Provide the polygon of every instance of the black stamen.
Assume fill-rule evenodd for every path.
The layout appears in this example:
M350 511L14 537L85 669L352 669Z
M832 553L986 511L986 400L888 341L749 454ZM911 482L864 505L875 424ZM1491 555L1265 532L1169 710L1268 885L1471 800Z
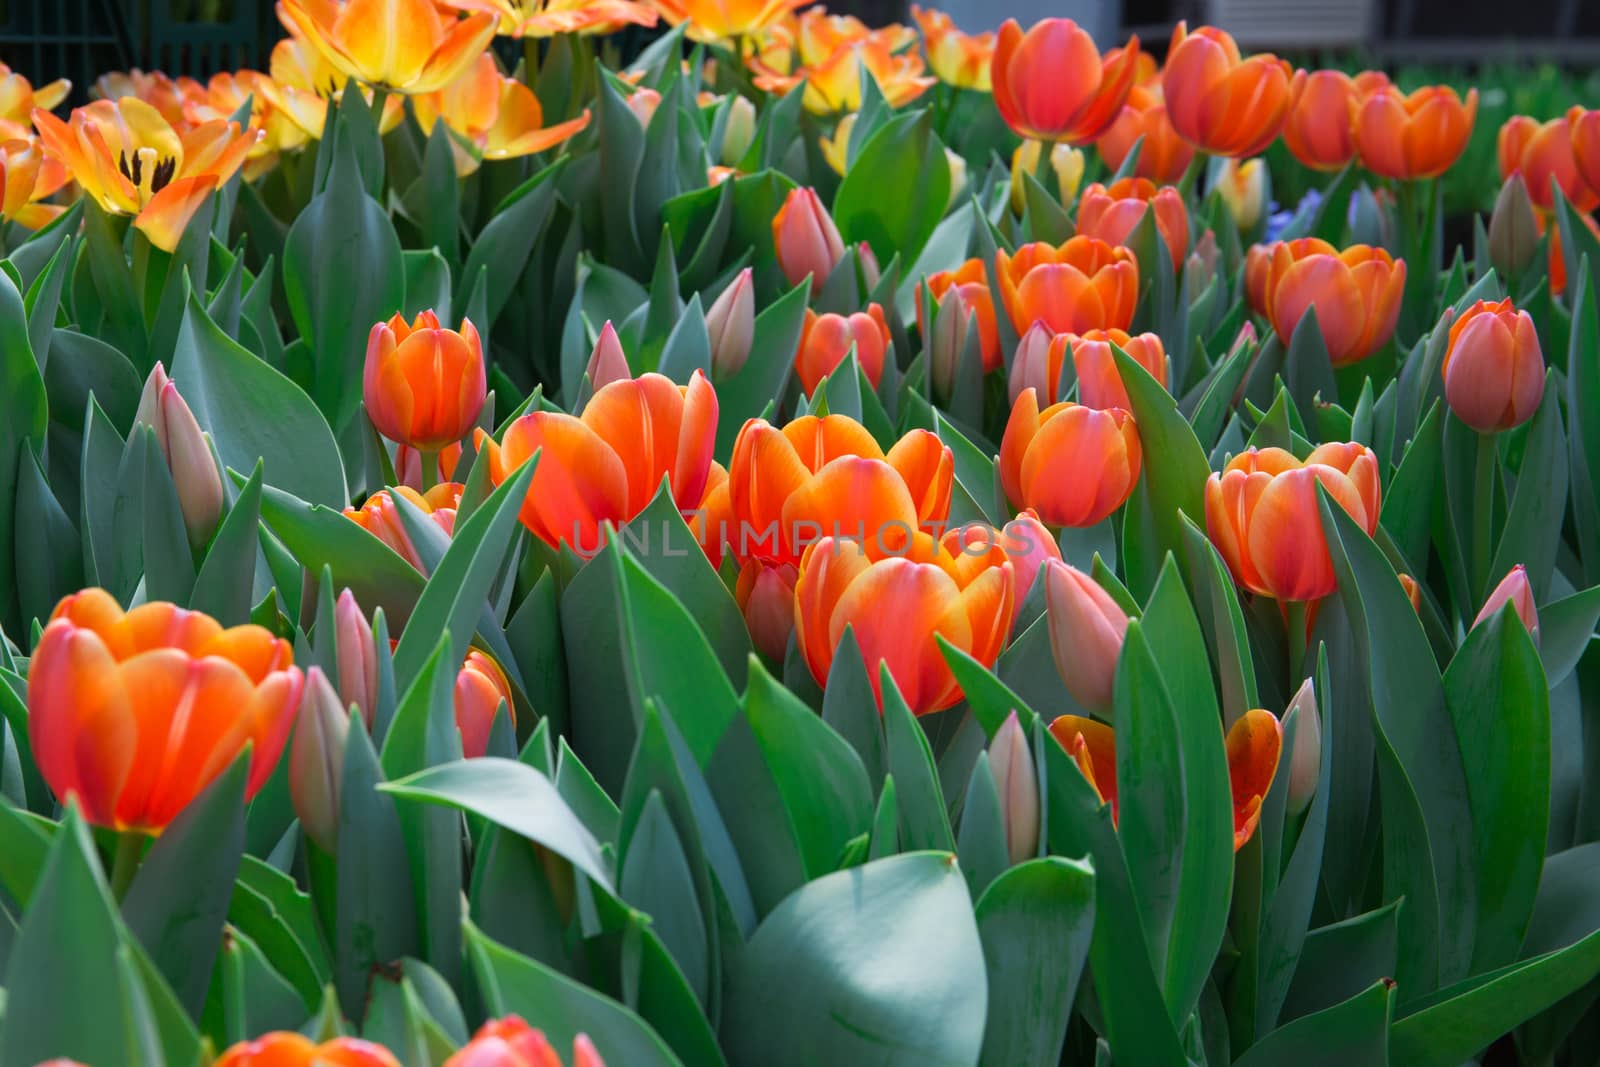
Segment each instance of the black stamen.
M125 151L120 153L119 158L119 169L122 175L131 181L135 180L130 169L127 155Z
M157 165L152 176L151 189L152 193L158 192L166 186L175 175L176 163L175 159L167 159Z

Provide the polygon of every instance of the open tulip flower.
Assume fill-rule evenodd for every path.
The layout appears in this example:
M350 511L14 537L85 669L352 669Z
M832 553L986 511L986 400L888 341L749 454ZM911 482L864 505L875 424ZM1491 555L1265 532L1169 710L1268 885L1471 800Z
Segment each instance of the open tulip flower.
M27 77L0 62L0 139L26 138L32 130L32 113L36 108L51 111L66 99L72 88L71 80L61 79L35 88Z
M1001 539L995 530L982 552L968 552L958 530L951 530L941 542L919 531L909 543L887 552L878 551L877 540L825 537L805 550L795 590L795 628L797 645L818 684L825 685L846 626L852 628L864 658L875 696L883 706L878 664L885 664L910 709L917 715L943 710L961 699L961 691L939 647L939 636L987 666L994 663L1009 636L1015 592L1013 568L998 545Z
M654 7L634 0L445 0L448 6L468 12L485 12L496 18L498 35L520 38L540 38L569 33L587 34L607 34L631 25L654 27L660 18Z
M1312 602L1335 591L1337 582L1321 521L1317 490L1319 483L1369 536L1377 529L1381 496L1378 459L1371 449L1357 443L1328 443L1316 447L1303 461L1279 448L1252 448L1231 459L1220 474L1213 473L1206 484L1206 530L1237 582L1249 591L1285 602Z
M237 122L217 120L180 132L152 106L137 98L125 97L116 101L100 100L74 110L66 123L44 109L36 109L33 117L46 151L63 165L86 194L108 213L134 216L134 224L159 250L173 252L195 210L219 187L237 172L262 136L261 131L241 131Z
M545 128L542 108L532 89L518 79L502 75L491 52L482 54L461 77L437 92L416 97L414 106L417 119L424 132L430 132L437 121L443 120L456 137L452 139L459 176L475 172L481 160L500 160L522 157L557 146L587 127L591 116L587 110L572 120Z
M1252 836L1260 820L1261 807L1277 772L1282 746L1282 727L1277 717L1262 709L1253 709L1241 717L1226 734L1225 742L1233 813L1233 848L1236 853ZM1114 824L1118 818L1117 765L1114 729L1102 722L1075 715L1062 715L1050 722L1049 732L1077 764L1085 778L1104 802L1110 805Z
M1174 30L1163 75L1163 90L1169 119L1179 135L1202 152L1236 159L1258 155L1277 137L1287 117L1295 89L1290 65L1270 53L1243 58L1231 34L1208 25L1190 33L1181 21Z
M1333 366L1342 367L1373 355L1389 341L1397 322L1405 286L1406 264L1381 248L1355 244L1339 252L1315 238L1278 243L1260 252L1252 251L1253 261L1247 262L1246 283L1252 301L1268 319L1284 344L1288 345L1306 311L1315 307L1317 323Z
M929 67L940 80L955 87L988 92L991 88L991 62L996 46L996 36L992 31L979 34L966 34L959 30L946 12L911 4L912 17L922 32Z
M146 603L127 612L104 590L88 589L65 598L54 610L28 665L28 737L41 775L60 800L75 799L91 824L117 829L159 832L250 745L251 753L246 795L253 798L270 777L287 740L299 704L303 680L289 644L254 624L225 629L208 615L162 602Z
M265 84L270 78L258 71L242 70L237 72L217 72L204 85L186 81L182 86L184 119L191 126L199 126L207 122L232 119L248 102L250 106L249 129L261 131L262 135L249 152L243 169L244 181L254 181L276 166L280 152L299 149L310 139L305 130L274 104Z
M441 482L423 493L405 485L383 489L371 495L359 509L348 508L342 513L376 537L415 568L422 569L422 563L412 543L391 493L398 494L423 511L447 535L453 534L456 511L464 487L459 483Z
M1159 187L1150 179L1135 177L1118 179L1108 187L1099 183L1092 184L1082 193L1077 220L1078 233L1099 239L1113 246L1124 245L1148 212L1153 211L1157 231L1170 253L1175 271L1181 269L1189 244L1189 219L1182 195L1172 186Z
M292 32L307 41L344 77L402 94L435 92L454 81L483 53L494 37L499 21L489 12L478 11L458 17L459 13L426 0L279 0L279 15Z
M373 1042L351 1037L338 1037L319 1044L296 1032L280 1031L230 1046L214 1063L212 1067L401 1067L400 1062L383 1046Z
M543 449L520 513L525 527L553 548L565 543L581 556L592 556L602 545L602 524L625 522L646 508L666 477L679 510L693 511L703 499L711 469L718 413L717 394L702 372L696 371L686 387L656 373L610 383L595 393L579 417L548 411L533 411L513 421L498 444L481 429L476 436L478 448L488 450L490 479L498 485Z
M1137 482L1141 465L1141 445L1132 415L1121 409L1102 410L1066 401L1055 403L1040 411L1035 390L1026 388L1013 406L1000 447L999 468L1003 489L1014 506L1032 508L1044 522L1053 526L1090 527L1104 520L1129 498Z
M330 102L341 98L348 78L331 65L320 51L301 38L291 36L277 42L271 52L268 75L252 78L252 91L262 96L272 105L273 113L283 117L303 134L303 139L320 140L323 135ZM404 102L400 97L386 96L378 121L379 133L388 134L404 119ZM281 146L286 150L297 146L293 135L280 136ZM370 103L373 97L372 89L358 89Z
M1434 178L1446 171L1464 151L1472 130L1478 103L1477 89L1470 89L1464 102L1449 86L1426 86L1406 95L1393 86L1380 86L1357 102L1351 102L1352 127L1357 152L1364 167L1381 176L1399 180Z
M1010 256L1003 248L996 253L996 269L1003 304L1019 336L1036 322L1043 322L1053 333L1082 333L1092 329L1126 328L1131 324L1139 289L1139 269L1132 250L1080 234L1057 246L1044 242L1027 243Z
M803 82L805 86L803 101L807 110L819 116L857 111L861 105L861 80L864 73L872 76L889 105L899 107L915 99L935 83L935 78L925 76L923 58L915 52L895 52L886 40L875 36L862 39L845 41L812 64L799 67L788 73L780 73L752 59L753 83L764 91L783 94Z
M1021 137L1085 145L1099 138L1118 117L1136 77L1140 52L1136 36L1122 48L1113 48L1102 57L1091 36L1070 19L1045 18L1025 32L1014 19L1008 19L1001 27L992 60L991 78L994 101L1007 125Z
M694 40L707 43L743 38L767 29L807 4L809 0L653 0L654 6L668 22L675 26L684 22L688 23L687 35Z
M807 395L812 394L823 379L833 373L845 361L853 347L863 372L875 388L882 375L886 356L892 341L889 328L882 309L877 303L871 303L865 312L856 312L847 316L834 313L819 315L807 308L799 347L795 359L795 371Z
M0 141L0 218L14 221L30 229L38 229L47 224L65 210L63 206L41 203L65 186L70 176L60 161L46 155L39 141L33 137Z
M973 318L979 333L982 368L985 374L998 369L1004 363L993 299L988 284L988 275L983 259L968 259L957 269L940 271L927 275L926 284L937 307L952 290ZM931 336L927 310L921 306L921 286L916 291L917 310L924 337Z
M1512 429L1527 421L1538 408L1544 395L1545 365L1536 327L1528 312L1515 309L1508 298L1497 302L1479 300L1453 321L1441 369L1447 402L1455 416L1480 433L1490 434Z
M1352 108L1369 92L1388 84L1387 76L1378 71L1367 71L1353 77L1339 70L1319 70L1310 73L1298 84L1282 133L1284 143L1294 157L1305 166L1322 171L1338 170L1350 162L1356 151L1350 116Z
M1523 176L1529 198L1535 207L1547 212L1553 209L1552 181L1560 187L1563 196L1581 213L1592 212L1600 203L1600 192L1592 188L1579 171L1568 119L1556 118L1543 123L1524 115L1514 115L1503 124L1497 136L1497 150L1502 181L1517 172Z
M1160 185L1177 183L1187 170L1194 156L1195 148L1178 135L1170 120L1159 84L1133 86L1117 118L1095 143L1107 167L1113 172L1119 171L1136 142L1141 146L1134 170L1135 176L1148 179Z

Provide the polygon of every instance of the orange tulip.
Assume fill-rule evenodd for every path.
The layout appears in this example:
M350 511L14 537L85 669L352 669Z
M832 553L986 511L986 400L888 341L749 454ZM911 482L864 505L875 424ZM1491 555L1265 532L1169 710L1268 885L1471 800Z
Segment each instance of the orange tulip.
M1298 161L1308 167L1323 171L1339 170L1350 162L1356 151L1350 116L1352 108L1369 92L1388 84L1387 76L1377 71L1366 71L1353 78L1338 70L1319 70L1309 73L1298 85L1282 132L1285 145Z
M1060 561L1045 564L1045 581L1049 630L1053 657L1067 690L1082 707L1097 712L1108 712L1112 705L1114 676L1130 620L1126 611L1089 575Z
M1407 574L1399 574L1398 579L1414 611L1421 612L1421 588L1414 578Z
M531 89L519 79L501 75L492 53L485 52L458 78L437 92L416 96L413 108L423 132L428 134L440 119L458 136L451 138L458 176L474 173L482 159L503 160L538 153L562 143L588 126L590 118L588 109L575 119L545 128L541 105Z
M300 140L321 140L330 103L342 99L345 77L329 63L317 49L299 37L286 37L272 48L268 76L259 75L252 80L252 90L265 98L272 106L274 114L282 116L301 132ZM388 134L404 119L404 102L399 96L388 96L383 103L379 124L379 133ZM286 149L296 147L294 135L287 135L282 146ZM374 94L369 88L360 90L370 105Z
M46 155L38 138L4 140L0 145L0 218L12 220L29 229L40 229L64 211L63 206L41 203L65 185L70 176L60 161Z
M531 1027L517 1015L510 1015L483 1023L470 1043L445 1060L443 1067L562 1067L560 1056L541 1030ZM574 1038L572 1067L606 1067L593 1043L585 1034L580 1033Z
M1041 241L1022 246L1013 256L1000 249L995 259L1002 301L1018 334L1025 333L1034 322L1042 320L1053 333L1081 333L1092 329L1127 328L1131 323L1138 295L1139 275L1137 260L1129 249L1079 234L1057 247Z
M1539 623L1536 605L1524 565L1516 564L1489 595L1472 624L1475 627L1490 618L1507 604L1511 605L1513 613L1517 616L1536 644L1539 638Z
M925 429L909 432L885 454L862 424L842 415L795 419L780 430L761 418L747 421L735 442L728 477L729 546L740 562L757 559L773 563L798 564L807 546L825 536L858 537L888 549L900 547L912 530L938 528L948 519L954 472L953 452Z
M1565 258L1561 242L1559 226L1550 226L1543 216L1535 214L1535 220L1541 235L1548 231L1550 239L1548 243L1547 268L1550 281L1550 290L1552 295L1559 296L1565 292L1567 278ZM1594 237L1600 243L1600 224L1596 223L1592 215L1584 214L1577 216Z
M804 82L803 106L813 114L824 115L855 112L861 107L861 85L864 72L872 77L887 102L893 107L903 106L918 97L936 82L935 78L924 76L923 58L916 52L895 52L887 41L879 37L844 42L814 63L786 73L773 69L754 57L749 64L754 72L753 84L767 93L783 94Z
M985 374L998 369L1004 363L992 294L989 289L986 266L981 258L966 260L958 269L939 271L927 276L926 284L936 304L942 304L946 294L954 291L974 320L979 333L982 368ZM924 337L931 337L930 326L921 303L921 286L915 293L919 320Z
M1469 90L1465 102L1448 86L1427 86L1406 95L1393 86L1380 87L1351 107L1355 146L1363 165L1376 174L1395 179L1416 179L1437 177L1450 167L1466 147L1476 115L1478 96L1476 89Z
M424 494L404 485L381 490L369 496L360 509L345 508L343 514L363 527L418 570L422 570L422 563L408 535L391 494L398 494L429 515L430 519L448 535L452 534L456 511L464 487L459 483L446 482L434 486Z
M487 654L476 649L470 649L458 673L454 688L454 711L456 723L461 736L464 757L479 758L486 753L495 718L502 700L515 727L515 706L509 682L499 664Z
M1294 76L1288 63L1268 53L1242 58L1234 39L1227 32L1206 25L1189 34L1185 22L1179 22L1173 33L1163 76L1163 89L1169 119L1180 136L1200 150L1213 155L1237 158L1259 155L1278 135L1284 124L1294 93Z
M115 102L126 97L134 97L152 106L174 127L184 122L184 94L181 86L162 71L146 72L138 68L125 72L109 72L97 78L92 88L91 97ZM36 101L35 105L51 111L60 101L48 105Z
M1250 839L1259 821L1260 809L1277 770L1282 746L1282 726L1270 712L1255 708L1242 716L1226 734L1225 747L1228 765L1234 824L1234 848L1236 852ZM1115 738L1112 728L1096 720L1066 714L1052 721L1048 731L1076 762L1084 776L1104 803L1110 804L1114 825L1119 816L1118 805Z
M1059 373L1063 356L1057 356L1058 341L1062 349L1070 346L1078 385L1078 400L1085 406L1102 410L1116 408L1131 410L1131 406L1111 349L1114 344L1135 360L1165 388L1168 382L1167 359L1160 337L1153 332L1132 336L1121 330L1091 330L1082 335L1063 335L1053 342L1050 351L1050 385L1053 390L1059 387Z
M876 303L870 303L866 312L856 312L847 316L831 313L819 315L807 308L800 344L795 359L795 368L806 394L812 394L822 379L833 373L846 359L853 345L862 370L874 388L881 377L887 351L892 341L888 325L881 307Z
M991 77L995 103L1008 126L1021 137L1083 145L1098 139L1117 118L1133 84L1140 56L1138 37L1101 55L1091 36L1070 19L1046 18L1034 24L1025 34L1015 19L1009 19L1001 26L991 64Z
M956 87L981 91L991 91L991 61L996 48L996 35L992 32L971 35L961 32L946 12L911 4L911 13L922 33L929 66L940 80Z
M711 469L718 409L715 391L701 372L696 371L688 386L679 386L660 374L646 373L635 379L616 381L595 392L579 417L538 410L515 419L498 445L481 429L475 437L479 448L488 450L490 479L498 486L537 451L543 449L520 514L526 528L554 548L565 543L581 556L591 556L600 549L603 523L623 523L645 509L667 477L674 500L681 511L691 511L702 502Z
M406 95L434 92L456 80L492 42L498 22L494 15L479 11L458 19L456 12L438 7L432 0L347 0L341 5L328 0L279 0L279 15L291 32L311 44L335 70L346 78Z
M707 485L698 508L689 514L688 520L691 531L704 551L713 568L720 571L723 560L723 548L737 535L731 505L728 470L713 460L707 480Z
M496 18L498 35L520 38L538 38L570 33L586 35L611 33L632 25L652 27L658 23L658 13L650 5L632 0L443 0L448 6L467 12L484 11Z
M1256 314L1268 318L1268 296L1276 251L1280 244L1287 247L1291 261L1298 261L1315 254L1338 256L1338 249L1326 241L1313 237L1305 237L1283 242L1253 245L1246 254L1245 275L1245 290L1248 303Z
M1568 119L1556 118L1543 123L1524 115L1515 115L1502 124L1497 137L1497 150L1502 181L1517 172L1523 176L1529 198L1536 208L1548 211L1553 209L1552 179L1559 186L1564 197L1581 213L1588 213L1600 205L1600 193L1591 188L1579 171Z
M363 380L363 394L367 413L378 431L392 440L423 451L436 451L461 439L474 427L486 399L486 373L479 334L471 322L463 318L459 332L443 328L433 311L423 311L410 324L398 313L385 323L378 323L370 330Z
M1194 157L1194 148L1180 137L1172 125L1158 85L1148 87L1135 84L1117 118L1096 143L1102 159L1113 172L1119 170L1136 142L1141 144L1134 175L1165 185L1179 182Z
M1367 358L1383 347L1394 333L1405 285L1406 264L1380 248L1357 244L1335 253L1313 239L1272 245L1264 279L1256 271L1266 315L1281 339L1287 346L1306 311L1315 306L1317 323L1334 367L1341 367ZM1251 272L1247 263L1247 288Z
M400 1063L386 1048L373 1042L351 1037L338 1037L318 1045L297 1032L278 1031L253 1040L238 1043L225 1050L212 1067L401 1067Z
M88 589L64 598L56 607L28 666L28 734L39 771L59 799L75 798L91 824L158 833L235 760L248 743L252 748L245 796L254 797L272 773L289 735L304 683L289 644L254 624L224 629L209 615L154 601L127 612L104 590Z
M836 226L814 190L808 187L801 187L790 191L772 222L773 237L778 264L791 285L797 285L810 275L813 289L821 286L845 254L844 244Z
M1086 189L1080 202L1077 223L1077 233L1100 239L1110 245L1123 245L1145 217L1147 211L1154 211L1156 229L1170 253L1175 271L1181 270L1189 240L1189 220L1182 195L1172 186L1159 187L1147 178L1130 177L1117 180L1109 187L1096 182Z
M1132 416L1122 409L1100 410L1069 402L1056 403L1040 411L1034 389L1025 389L1011 411L1001 444L999 462L1002 485L1012 504L1034 509L1043 521L1053 526L1088 527L1101 522L1126 501L1138 480L1141 460L1140 440Z
M1584 182L1593 193L1600 194L1600 110L1586 110L1579 106L1573 106L1567 113L1569 139L1575 165Z
M693 40L708 43L746 37L767 29L800 7L805 6L810 0L653 0L654 5L672 26L688 21L687 35Z
M1449 341L1441 366L1447 403L1456 417L1480 433L1491 434L1511 429L1530 419L1542 402L1545 380L1545 366L1537 332L1529 312L1515 310L1509 298L1496 302L1480 300L1456 318L1449 331Z
M72 84L69 80L61 79L35 89L29 79L0 62L0 137L8 139L29 137L32 127L32 113L37 107L49 111L60 105L70 92Z
M775 662L783 662L794 626L794 590L798 575L797 568L790 564L769 565L752 559L741 568L735 590L736 599L744 615L753 643L757 650Z
M836 649L846 627L851 626L866 663L874 694L883 706L878 664L885 664L907 704L916 715L946 709L963 695L939 648L936 635L991 667L1009 635L1014 594L1014 572L1001 551L968 556L951 530L942 544L921 533L907 552L880 554L872 551L875 542L826 537L809 547L802 559L795 591L795 630L798 647L817 682L825 686Z
M213 121L181 132L144 101L127 96L115 102L100 100L74 110L68 123L40 108L33 116L46 151L66 167L83 191L107 212L134 216L134 224L155 247L167 252L175 250L189 219L210 194L234 175L262 135L260 130L241 132L236 122Z
M824 6L817 5L800 12L793 22L793 42L801 66L817 66L842 46L867 42L883 45L890 52L901 52L913 46L917 39L916 30L895 22L878 29L869 28L862 20L852 15L830 14Z
M1206 487L1206 526L1210 537L1238 583L1254 593L1286 601L1312 601L1334 592L1337 583L1321 522L1316 487L1319 482L1369 536L1377 530L1381 493L1377 458L1370 448L1354 443L1331 443L1318 446L1303 462L1280 448L1251 449L1233 458L1220 474L1212 473Z

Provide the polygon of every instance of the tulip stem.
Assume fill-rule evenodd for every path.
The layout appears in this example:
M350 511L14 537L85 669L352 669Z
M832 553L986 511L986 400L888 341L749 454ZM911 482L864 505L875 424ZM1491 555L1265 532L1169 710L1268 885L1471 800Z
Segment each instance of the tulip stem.
M1303 664L1306 656L1307 636L1307 603L1303 601L1286 601L1284 605L1289 654L1288 666L1290 680L1301 676Z
M1206 168L1209 158L1204 152L1195 151L1178 182L1178 189L1186 199L1193 190L1201 172Z
M1498 462L1497 439L1494 434L1478 434L1477 452L1472 513L1474 522L1471 537L1471 580L1476 599L1480 599L1487 589L1490 575L1495 489Z
M110 880L110 886L114 899L120 902L128 890L140 866L146 837L137 831L124 831L119 834L113 858Z
M439 452L434 450L419 450L420 471L420 487L422 492L426 493L439 483Z

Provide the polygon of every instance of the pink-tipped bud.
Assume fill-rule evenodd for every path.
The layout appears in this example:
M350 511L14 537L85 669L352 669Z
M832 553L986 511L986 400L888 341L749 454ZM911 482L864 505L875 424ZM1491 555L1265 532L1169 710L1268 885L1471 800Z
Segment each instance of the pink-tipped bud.
M794 591L798 576L797 568L791 564L771 566L752 559L741 570L736 586L736 599L742 609L755 648L769 659L778 663L783 663L794 626L795 596Z
M1085 710L1105 712L1112 706L1114 676L1130 618L1105 590L1088 575L1060 561L1050 560L1045 565L1048 623L1054 659L1068 691Z
M927 340L931 381L935 398L942 403L948 402L954 393L957 372L971 322L971 316L959 292L950 289L938 306L931 335Z
M1536 645L1539 638L1539 624L1536 606L1525 568L1522 564L1518 564L1506 575L1490 594L1474 621L1474 627L1491 617L1509 602Z
M1036 321L1020 338L1014 357L1008 380L1008 394L1013 407L1024 390L1033 387L1042 407L1055 403L1055 397L1049 394L1050 368L1050 352L1054 335L1042 321Z
M614 382L631 380L632 374L618 336L610 320L606 320L603 326L585 370L594 391L598 391L605 386Z
M306 673L304 692L289 757L289 780L291 803L307 836L325 852L334 854L337 847L339 812L346 744L350 723L347 708L319 667L312 666Z
M335 642L339 697L345 705L356 705L370 729L374 720L378 691L378 669L376 648L372 626L363 613L352 591L347 588L340 593L335 606Z
M641 126L645 127L649 126L661 102L661 97L658 91L648 88L640 88L631 93L626 101L627 106L635 115Z
M752 268L746 267L733 279L712 304L704 317L711 344L712 373L715 380L724 380L738 373L746 363L753 343L755 308Z
M1038 853L1040 818L1040 801L1037 774L1031 750L1014 709L996 733L989 748L990 765L999 798L1009 860L1014 864L1024 862Z
M778 265L791 285L797 285L810 276L813 291L821 286L844 256L845 248L839 231L814 190L808 187L792 189L771 223Z
M877 258L869 243L863 239L856 247L862 280L867 290L871 291L877 287L881 279L881 269Z
M1290 814L1298 815L1308 807L1315 794L1320 774L1322 746L1320 717L1312 679L1307 678L1292 699L1285 713L1284 722L1291 713L1298 713L1289 771L1288 803Z
M514 704L509 682L501 668L492 657L476 649L470 649L458 674L454 692L454 706L456 722L461 735L464 757L471 759L485 755L495 719L503 702L514 723Z
M153 428L165 462L172 476L190 545L197 550L205 546L215 531L222 515L224 497L221 476L211 452L207 438L189 407L161 364L157 363L146 380L134 421Z
M1015 593L1013 600L1013 627L1019 618L1026 600L1040 570L1051 560L1059 562L1063 559L1057 542L1032 508L1028 508L1020 513L1002 529L1001 545L1014 569Z

